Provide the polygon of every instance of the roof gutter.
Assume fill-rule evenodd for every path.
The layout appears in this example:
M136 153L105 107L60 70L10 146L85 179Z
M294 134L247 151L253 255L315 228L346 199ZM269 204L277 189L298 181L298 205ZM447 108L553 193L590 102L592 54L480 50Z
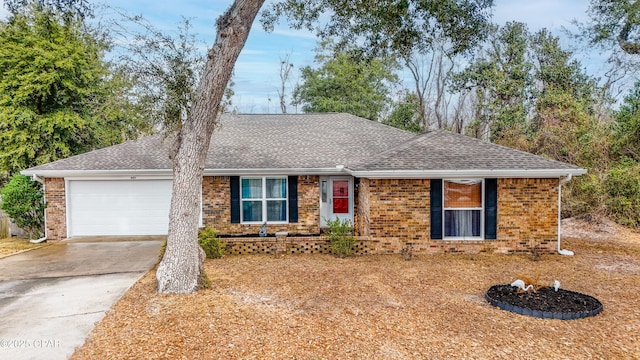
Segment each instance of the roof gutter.
M173 178L173 173L172 169L143 169L137 170L133 169L113 170L32 170L28 169L21 171L21 174L29 176L42 182L42 178L93 178L108 177L113 179L150 178ZM244 169L204 169L203 176L232 176L271 175L344 175L345 172L343 167L334 167L332 168L268 168L252 169L248 168Z
M205 169L203 175L206 176L231 176L270 175L344 175L344 170L337 166L332 168L272 168L252 169L248 168L244 169Z
M40 183L44 185L45 183L43 179L41 177L34 174L33 173L30 177L31 181L35 181Z
M564 179L560 179L558 187L558 211L557 234L557 250L560 255L573 256L574 252L569 250L563 249L561 251L561 193L562 185L566 183L571 180L572 176L573 175L569 174Z
M586 169L579 168L571 169L508 169L458 170L454 169L450 170L383 170L367 171L353 170L345 168L345 172L356 177L384 179L387 178L488 178L556 178L570 175L573 176L578 176L586 174Z
M569 169L515 169L451 170L377 170L371 171L353 170L341 165L329 168L284 168L204 169L203 176L232 176L271 175L341 175L348 174L355 177L378 179L402 178L406 179L417 178L555 178L569 176L579 176L585 174L586 170L581 168ZM127 179L136 178L172 178L173 174L172 169L139 169L103 170L35 170L28 169L21 171L21 174L29 176L35 179L48 178L94 178L103 177Z
M23 175L41 178L67 178L72 177L85 178L83 177L92 178L106 176L113 177L111 176L130 177L172 177L172 169L142 169L138 170L134 169L110 170L35 170L27 169L20 172Z

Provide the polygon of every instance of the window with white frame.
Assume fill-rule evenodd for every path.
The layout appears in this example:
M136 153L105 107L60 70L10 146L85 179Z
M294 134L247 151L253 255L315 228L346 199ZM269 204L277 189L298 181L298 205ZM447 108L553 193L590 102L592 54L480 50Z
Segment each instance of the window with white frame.
M443 203L444 219L443 223L444 229L444 237L452 239L481 239L483 232L483 180L477 179L473 180L447 180L443 181Z
M241 180L241 221L244 223L267 223L287 222L287 177L243 177Z

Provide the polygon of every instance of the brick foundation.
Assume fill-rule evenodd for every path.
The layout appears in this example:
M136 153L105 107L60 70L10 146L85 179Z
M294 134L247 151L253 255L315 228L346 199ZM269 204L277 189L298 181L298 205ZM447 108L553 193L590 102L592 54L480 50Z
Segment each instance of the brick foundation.
M331 254L331 247L329 241L326 236L291 236L273 237L268 237L221 238L221 241L225 243L225 253L232 255L257 254ZM365 237L357 237L357 242L354 250L354 255L364 255L376 253L377 243Z

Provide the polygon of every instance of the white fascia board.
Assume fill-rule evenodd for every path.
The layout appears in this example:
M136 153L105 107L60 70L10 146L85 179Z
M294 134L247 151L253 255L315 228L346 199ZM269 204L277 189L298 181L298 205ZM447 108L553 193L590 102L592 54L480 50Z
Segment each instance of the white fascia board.
M239 176L262 175L344 175L346 171L336 168L277 168L273 169L204 169L204 176Z
M584 175L587 171L581 168L575 169L507 169L485 170L392 170L358 171L340 167L334 168L303 168L251 169L204 169L204 176L229 176L272 175L343 175L347 174L355 177L366 178L492 178L555 178L569 175L576 176ZM157 179L161 178L170 179L173 174L171 169L147 169L133 170L41 170L37 171L23 170L21 174L29 176L35 176L42 178L93 179Z
M134 178L138 179L173 178L173 173L171 169L152 169L130 170L40 170L32 171L28 169L21 171L21 174L29 176L35 176L39 178L55 178L78 179L129 179ZM205 169L203 176L237 176L260 175L345 175L345 170L336 168L280 168L276 169Z
M355 177L380 179L405 178L501 178L556 178L566 176L570 174L573 176L578 176L586 174L586 169L579 168L577 169L507 169L485 170L389 170L367 171L357 171L345 169L346 172Z
M29 176L36 176L42 178L90 179L96 179L100 178L105 179L129 179L133 178L140 179L149 178L147 179L168 178L172 178L172 169L142 169L138 170L134 169L118 170L40 170L32 171L27 169L20 172L21 174Z

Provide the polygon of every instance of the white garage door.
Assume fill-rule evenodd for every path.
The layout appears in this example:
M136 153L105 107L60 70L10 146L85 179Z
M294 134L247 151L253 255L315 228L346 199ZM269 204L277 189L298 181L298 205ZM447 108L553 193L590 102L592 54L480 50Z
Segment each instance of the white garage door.
M129 180L87 181L73 180L68 182L68 236L125 235L166 235L168 231L168 219L172 180Z

